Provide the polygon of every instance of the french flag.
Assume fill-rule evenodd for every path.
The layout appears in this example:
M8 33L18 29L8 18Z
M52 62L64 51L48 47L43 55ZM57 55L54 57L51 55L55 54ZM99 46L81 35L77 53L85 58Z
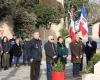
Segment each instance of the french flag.
M100 39L100 22L99 24L99 29L98 34Z
M70 35L71 41L73 41L75 37L75 24L73 19L71 19L70 28Z
M88 32L88 26L86 16L86 10L84 5L83 5L81 13L81 15L79 23L79 30L81 31L83 36L85 36Z

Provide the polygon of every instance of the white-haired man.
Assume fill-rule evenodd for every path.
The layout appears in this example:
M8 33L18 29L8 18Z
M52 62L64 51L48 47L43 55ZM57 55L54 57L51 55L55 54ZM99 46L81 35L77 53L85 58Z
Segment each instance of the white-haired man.
M48 42L46 42L46 44L44 46L45 51L46 55L46 59L47 69L47 80L51 80L51 76L52 68L52 64L56 61L57 57L57 52L54 42L54 37L55 36L51 35L49 36L48 37Z

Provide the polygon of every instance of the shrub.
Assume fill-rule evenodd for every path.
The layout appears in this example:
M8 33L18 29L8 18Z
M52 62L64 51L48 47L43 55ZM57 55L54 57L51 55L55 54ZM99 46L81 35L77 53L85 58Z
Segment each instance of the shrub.
M99 60L100 62L100 53L96 53L98 54L95 54L87 66L86 71L86 73L93 73L94 71L94 66Z
M52 68L52 71L55 72L63 72L64 70L64 66L60 60L59 58L57 62L57 63L54 64Z
M69 37L69 31L65 28L64 27L59 31L61 35L61 36L65 37L63 38Z

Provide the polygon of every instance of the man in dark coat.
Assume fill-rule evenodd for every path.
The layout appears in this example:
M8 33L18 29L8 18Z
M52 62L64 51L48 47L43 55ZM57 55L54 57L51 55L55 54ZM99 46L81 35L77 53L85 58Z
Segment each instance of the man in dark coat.
M47 80L51 80L51 79L52 65L55 61L56 63L57 57L57 52L54 42L54 36L50 35L48 38L48 41L44 46L46 57L47 71Z
M89 37L87 42L86 43L85 51L87 60L87 65L89 62L96 52L97 46L97 42L92 39L92 37Z
M75 37L75 40L70 43L71 55L71 61L73 64L73 75L74 77L79 76L79 70L80 72L79 67L79 66L81 62L83 55L82 49L82 45L79 40L79 36L77 34Z
M30 58L31 66L31 70L29 71L31 71L30 75L30 79L33 80L39 80L40 67L42 55L42 47L41 49L42 41L40 40L39 33L40 32L35 32L34 31L33 38L29 43L29 48Z

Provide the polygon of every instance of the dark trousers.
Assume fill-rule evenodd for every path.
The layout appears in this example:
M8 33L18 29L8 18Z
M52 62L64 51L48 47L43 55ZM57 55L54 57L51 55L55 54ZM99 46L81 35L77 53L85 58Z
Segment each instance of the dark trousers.
M52 75L51 77L52 68L52 64L51 63L47 63L47 80L51 80L51 79Z
M79 75L80 68L79 67L80 63L73 63L73 75L74 77Z
M79 64L80 68L80 71L84 70L83 69L83 60L82 58L80 65Z
M11 68L12 64L13 55L10 54L10 66Z
M31 67L30 70L31 68L30 72L31 70L30 75L30 80L39 80L40 68L40 61L34 61L31 63Z
M29 58L28 51L25 51L24 49L23 56L23 64L28 64L29 62Z

